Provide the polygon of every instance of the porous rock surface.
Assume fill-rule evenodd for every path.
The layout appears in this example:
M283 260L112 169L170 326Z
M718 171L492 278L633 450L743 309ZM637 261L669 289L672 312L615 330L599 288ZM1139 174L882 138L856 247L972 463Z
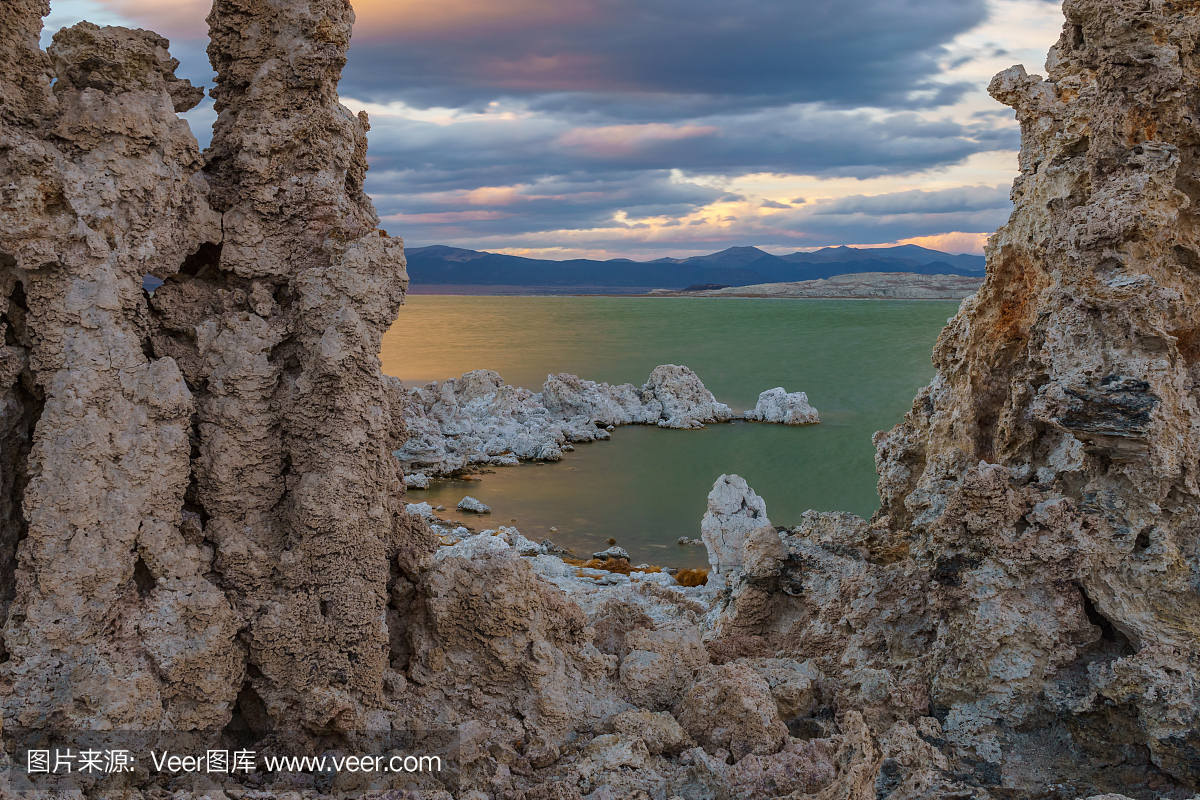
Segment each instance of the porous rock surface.
M241 730L275 747L358 747L355 730L455 729L459 739L451 777L428 798L822 798L1190 798L1200 787L1198 415L1200 254L1192 205L1200 199L1198 116L1200 5L1189 0L1072 0L1045 81L1014 67L993 82L993 94L1018 109L1024 140L1013 218L989 243L988 278L938 340L935 378L900 426L877 438L882 509L870 522L846 513L808 512L790 529L770 526L764 501L734 475L719 478L701 531L715 569L709 586L680 588L664 573L622 575L573 566L511 529L478 532L440 527L428 505L405 509L400 450L431 431L413 430L412 393L379 374L379 338L397 315L405 286L401 241L383 235L362 189L367 127L335 98L354 14L345 0L216 0L210 18L219 117L211 149L202 155L177 113L199 99L154 33L79 24L38 50L42 0L9 0L0 6L0 309L5 336L0 391L0 708L5 736L43 729ZM638 389L552 378L536 403L482 371L420 399L454 412L436 418L437 436L467 436L474 404L599 424L691 424L723 413L675 367ZM138 775L111 789L127 797L165 796L162 780ZM250 797L238 776L217 775L204 796ZM254 783L258 800L298 796L294 781ZM0 751L0 795L18 778ZM307 796L345 794L335 785L300 784ZM150 298L140 287L146 273L166 281Z
M457 505L457 509L482 514L490 513L490 508L475 498L470 496L465 496Z
M1200 6L1194 3L1068 0L1063 36L1049 54L1045 81L1016 66L993 79L991 94L1016 109L1024 137L1012 219L988 243L988 279L943 332L933 355L939 372L900 427L877 438L882 508L875 521L931 577L932 601L954 615L938 626L923 671L949 741L993 768L1001 783L1028 781L1036 753L1053 739L1086 755L1115 789L1173 782L1195 789L1200 781L1200 493L1196 478L1200 451L1200 305L1200 228L1200 145L1192 99L1200 82Z
M305 731L360 727L381 700L389 634L382 623L398 556L432 548L401 508L400 475L391 453L404 425L391 412L394 388L378 372L379 339L396 315L406 283L401 242L384 236L362 187L367 124L337 103L336 88L354 14L345 2L249 3L217 0L210 16L218 117L211 149L202 155L186 123L175 114L198 103L202 91L175 77L167 41L152 33L82 23L58 33L46 54L37 48L45 2L18 0L0 10L3 109L0 119L0 292L5 330L3 480L7 486L0 554L5 615L0 700L6 731L47 724L80 729L221 728L235 712ZM151 298L141 289L147 273L166 281Z
M1016 109L1024 137L1012 219L988 243L988 278L942 333L933 355L938 374L899 427L876 438L882 508L870 523L848 515L811 513L783 539L789 553L777 574L741 580L722 600L710 635L720 652L776 652L811 661L838 684L836 706L853 706L882 741L903 722L921 728L951 769L938 768L932 754L905 762L882 752L877 785L882 793L938 795L930 770L1004 797L1059 786L1064 797L1113 792L1141 797L1188 797L1200 784L1200 504L1197 497L1199 352L1195 348L1199 253L1193 205L1200 200L1200 150L1191 103L1199 77L1200 6L1190 3L1069 0L1063 36L1050 54L1046 81L1015 66L992 81L992 94Z

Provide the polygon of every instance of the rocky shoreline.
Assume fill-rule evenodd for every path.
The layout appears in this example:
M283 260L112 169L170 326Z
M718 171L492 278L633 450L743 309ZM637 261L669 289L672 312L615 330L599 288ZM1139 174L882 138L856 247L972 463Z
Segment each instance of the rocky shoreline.
M407 439L393 454L404 471L407 486L426 487L430 478L451 475L477 466L513 466L523 460L558 461L578 443L608 440L616 426L649 425L673 429L699 429L710 423L728 422L736 418L730 407L717 401L690 368L674 365L657 366L643 387L592 382L570 374L549 375L539 394L505 384L497 372L477 369L458 378L405 390L396 382L393 394L401 404ZM789 393L780 387L761 393L755 408L742 415L745 420L792 425L818 424L820 418L803 392Z

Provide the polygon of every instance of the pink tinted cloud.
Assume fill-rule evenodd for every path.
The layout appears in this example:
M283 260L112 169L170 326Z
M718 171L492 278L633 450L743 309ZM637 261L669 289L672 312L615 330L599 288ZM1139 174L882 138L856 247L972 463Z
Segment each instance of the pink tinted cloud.
M510 186L486 186L471 190L429 193L422 196L429 205L462 205L502 207L537 201L553 201L577 203L585 203L609 197L607 193L599 191L576 191L569 194L548 194L536 192L536 187L526 184L519 184ZM490 212L461 212L465 213L492 213Z
M463 31L486 30L497 34L513 30L574 24L598 17L601 13L596 0L354 0L357 23L355 35L362 38L403 40L407 38L453 35Z
M471 205L505 206L517 203L527 199L521 195L522 186L488 187L484 186L459 195L453 198L446 198L451 202L464 200Z
M116 13L142 27L170 38L191 39L208 37L208 27L205 19L212 6L212 0L100 0L100 2Z
M721 132L718 127L687 125L678 126L662 123L621 125L587 128L576 128L558 137L558 144L568 149L585 152L589 155L605 157L625 157L660 144L692 138L714 136Z
M461 211L459 212L443 212L416 214L410 214L398 213L382 217L381 220L387 222L406 222L432 224L451 224L464 222L494 220L508 218L514 215L508 213L495 211Z
M638 88L634 86L617 81L606 67L603 59L595 55L579 53L560 53L549 55L527 53L518 58L484 58L471 69L475 74L487 76L487 84L508 89L519 90L528 89L540 91L608 91Z

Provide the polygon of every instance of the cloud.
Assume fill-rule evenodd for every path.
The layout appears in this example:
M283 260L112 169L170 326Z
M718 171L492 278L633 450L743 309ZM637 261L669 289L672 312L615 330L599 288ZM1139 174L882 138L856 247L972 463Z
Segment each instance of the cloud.
M591 158L621 158L659 148L685 139L718 135L722 131L719 127L711 125L673 125L658 123L652 124L603 126L587 128L575 128L558 137L557 144Z
M421 0L360 0L357 6L358 23L343 84L345 93L378 102L402 99L414 106L476 107L503 98L519 97L577 111L585 110L595 94L617 95L617 107L640 95L663 116L679 106L691 117L707 104L761 107L817 102L843 107L865 106L904 108L952 103L966 88L938 82L944 44L986 19L986 0L746 0L734 5L722 0L454 0L434 4ZM605 113L618 117L612 106Z
M916 108L953 103L969 86L940 78L947 43L987 18L987 0L746 0L733 6L725 0L381 0L355 0L357 23L341 92L378 103L401 99L416 107L481 107L500 98L518 98L540 109L585 113L604 104L607 118L624 122L666 121L729 110L817 102L842 107ZM54 0L60 17L120 19L155 30L175 41L205 39L209 0ZM186 60L184 72L207 72L207 65Z
M1011 211L1008 186L966 186L933 191L913 190L873 196L852 196L809 204L792 213L772 216L774 227L829 241L893 241L918 237L936 237L950 232L973 231L993 231L1006 221Z
M982 246L983 238L1006 220L1011 210L1005 186L956 187L937 191L907 191L819 200L799 206L726 194L717 188L690 183L668 173L633 172L600 180L570 182L554 179L494 192L501 205L466 210L472 192L454 192L382 199L381 205L393 204L400 208L384 219L403 225L401 232L411 244L451 244L479 249L547 251L556 247L614 253L635 249L641 252L711 250L748 242L787 250L847 243L940 242L969 252Z
M890 216L900 214L938 214L1011 208L1008 187L965 186L937 191L914 190L877 196L852 196L817 205L811 212L814 216L842 216L853 215Z
M722 189L674 180L669 172L632 171L606 174L578 174L548 177L525 184L423 192L375 193L374 198L382 218L403 224L406 237L428 243L445 236L503 236L576 228L602 227L615 224L626 227L642 224L645 219L669 220L684 217L720 200L727 195Z
M129 19L137 20L140 25L169 38L192 39L207 38L208 31L205 19L212 7L212 0L144 0L106 0L105 4L114 12ZM51 0L53 5L61 3Z
M433 120L411 119L406 108L394 107L372 118L371 165L366 184L381 214L413 242L490 246L551 246L569 230L596 231L604 248L633 231L651 231L675 244L686 238L723 242L743 237L804 245L813 237L859 242L992 229L1007 217L1008 189L972 186L936 192L912 191L806 201L791 194L750 197L728 191L728 182L740 175L760 174L871 178L941 169L982 152L1007 149L1015 145L1015 133L988 120L963 123L914 115L794 106L666 124L578 125L579 120L504 109L494 114L436 115Z
M470 116L461 122L428 122L401 116L372 116L370 171L366 187L372 195L412 194L532 183L552 175L598 175L636 170L675 171L693 175L736 175L767 173L864 178L916 172L958 164L976 153L1014 148L1016 131L986 122L927 121L908 113L886 115L798 106L752 113L703 118L676 125L664 124L579 126L573 120L546 115Z
M416 244L444 243L545 252L693 252L741 243L787 248L910 240L977 243L1008 215L1007 187L1019 134L1010 111L996 107L983 90L997 60L1045 52L1042 39L1058 17L1046 0L742 0L543 0L353 0L358 22L339 93L352 109L368 109L372 123L367 187L389 229ZM214 80L205 55L207 0L55 0L51 22L70 25L72 13L104 23L149 27L171 37L181 76L210 87ZM186 115L202 146L207 144L215 114L210 100Z
M566 0L442 0L433 4L427 0L359 0L355 4L357 21L369 27L371 37L390 39L402 36L415 36L440 38L458 36L465 29L479 33L488 32L495 36L517 32L531 25L547 26L586 22L602 15L601 4Z
M895 244L912 244L943 252L956 253L967 253L982 254L990 233L976 233L950 232L950 233L921 237L913 237L895 242Z
M511 216L502 212L490 211L461 211L457 212L425 213L408 214L398 213L382 217L381 222L399 222L411 224L433 224L456 223L475 221L501 219Z

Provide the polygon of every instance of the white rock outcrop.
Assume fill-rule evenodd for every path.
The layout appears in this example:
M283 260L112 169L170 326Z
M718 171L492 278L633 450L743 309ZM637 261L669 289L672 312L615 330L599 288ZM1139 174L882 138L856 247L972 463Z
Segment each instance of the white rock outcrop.
M549 375L540 394L505 384L499 373L485 369L465 373L463 377L408 390L405 417L409 438L394 454L407 472L418 472L426 476L446 475L473 465L510 466L522 460L558 461L576 443L608 439L614 426L637 424L682 429L703 428L705 423L730 421L734 415L727 405L719 403L690 368L665 364L655 369L641 389L629 384L616 386L584 380L569 374Z
M729 407L716 401L711 392L706 389L695 374L686 367L671 365L658 366L652 373L648 381L642 388L642 395L650 406L661 404L661 415L656 424L660 427L671 428L702 428L704 422L714 421L721 422L732 419L732 412ZM647 396L652 395L652 401Z
M744 415L745 420L790 425L806 425L819 423L818 411L809 404L806 393L802 392L788 393L782 386L760 393L755 409L747 411Z
M777 568L787 554L786 548L767 516L765 503L741 477L736 475L723 475L716 481L708 499L708 509L701 523L701 533L714 571L721 576L734 577L744 574L751 577L766 575Z
M491 513L491 508L472 496L465 496L457 505L457 509L461 511L469 511L474 513L485 514Z
M623 559L629 562L630 558L628 553L625 549L618 546L612 546L603 551L593 553L593 558L602 560L615 559Z
M428 488L430 484L429 477L421 473L416 473L405 475L403 479L405 486L409 488L424 489Z

